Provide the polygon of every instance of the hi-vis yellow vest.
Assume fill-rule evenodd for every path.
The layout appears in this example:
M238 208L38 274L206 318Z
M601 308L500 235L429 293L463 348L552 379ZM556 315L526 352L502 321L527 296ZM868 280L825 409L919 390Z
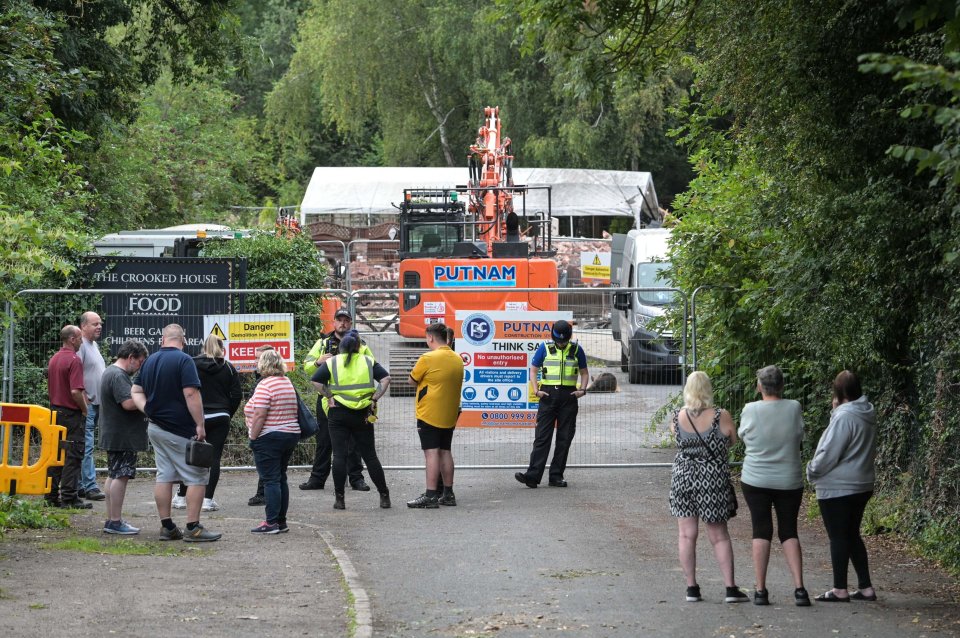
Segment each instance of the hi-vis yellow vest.
M579 347L577 343L571 343L563 350L557 348L553 342L546 344L546 354L541 371L541 384L551 386L576 386L579 378L579 367L577 361L577 354Z
M358 354L353 355L348 366L346 362L347 354L338 354L325 362L330 372L330 379L327 385L336 400L337 404L356 410L365 408L372 404L372 399L376 386L373 374L374 361L372 357Z

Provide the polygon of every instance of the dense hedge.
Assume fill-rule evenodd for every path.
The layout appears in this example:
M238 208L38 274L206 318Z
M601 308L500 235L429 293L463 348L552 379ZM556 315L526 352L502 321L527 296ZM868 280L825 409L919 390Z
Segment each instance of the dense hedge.
M700 14L697 90L687 105L690 116L682 136L693 148L698 177L678 202L672 255L674 283L686 290L709 284L697 304L699 366L714 377L721 401L735 411L752 396L753 369L774 362L786 369L791 393L805 404L809 445L814 446L828 421L830 381L840 369L858 371L879 416L878 507L885 512L878 527L904 532L951 568L960 572L960 383L958 376L960 297L956 284L960 230L957 202L957 113L950 108L960 93L954 57L943 58L942 24L916 33L897 27L897 9L872 3L828 2L813 6L776 3L737 3L720 1Z

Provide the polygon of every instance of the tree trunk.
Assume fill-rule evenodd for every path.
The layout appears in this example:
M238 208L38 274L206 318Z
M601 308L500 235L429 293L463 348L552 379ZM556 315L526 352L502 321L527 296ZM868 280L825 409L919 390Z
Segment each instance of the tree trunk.
M447 115L442 110L438 93L438 84L432 58L427 56L428 76L426 80L419 74L417 74L425 100L431 113L437 122L437 131L440 137L441 149L448 166L455 166L453 153L450 147L446 126Z

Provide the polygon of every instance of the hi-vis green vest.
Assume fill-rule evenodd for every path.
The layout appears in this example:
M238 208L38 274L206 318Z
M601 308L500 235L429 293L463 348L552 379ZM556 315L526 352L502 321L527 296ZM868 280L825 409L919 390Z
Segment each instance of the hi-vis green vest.
M579 369L577 359L577 354L579 347L577 343L571 343L563 350L557 348L554 342L546 343L546 354L541 371L541 384L551 386L576 386L579 378Z
M375 391L376 385L373 374L374 358L358 354L353 355L348 366L346 362L347 354L338 354L325 362L330 372L330 379L327 385L336 400L337 404L356 410L364 409L373 403L371 398Z

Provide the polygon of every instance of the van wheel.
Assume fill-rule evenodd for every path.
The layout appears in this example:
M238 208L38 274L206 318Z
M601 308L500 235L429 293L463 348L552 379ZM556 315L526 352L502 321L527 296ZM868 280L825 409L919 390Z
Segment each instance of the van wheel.
M639 365L635 364L628 364L628 378L630 384L638 384L642 383L642 375L641 370Z
M621 372L629 372L629 363L627 355L622 351L621 354Z

